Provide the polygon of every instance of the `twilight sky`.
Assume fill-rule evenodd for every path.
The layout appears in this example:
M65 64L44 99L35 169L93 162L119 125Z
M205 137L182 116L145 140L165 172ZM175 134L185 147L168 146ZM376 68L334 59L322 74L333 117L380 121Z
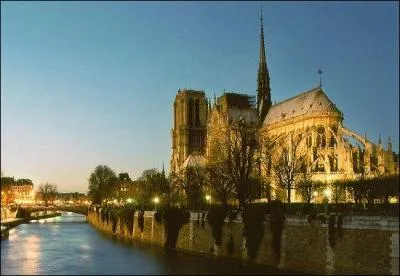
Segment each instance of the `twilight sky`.
M128 172L132 178L138 177L145 168L161 168L163 161L168 171L171 151L172 104L178 88L204 89L208 96L219 95L225 90L255 95L259 47L260 2L74 2L1 2L1 168L4 175L32 179L35 185L46 182L55 183L61 192L87 192L89 174L98 164L106 164L117 172ZM267 61L271 79L272 101L280 101L318 85L319 77L317 71L321 66L324 91L344 114L344 125L376 142L380 133L386 149L388 136L392 138L394 150L399 150L399 8L397 2L264 2L263 6Z

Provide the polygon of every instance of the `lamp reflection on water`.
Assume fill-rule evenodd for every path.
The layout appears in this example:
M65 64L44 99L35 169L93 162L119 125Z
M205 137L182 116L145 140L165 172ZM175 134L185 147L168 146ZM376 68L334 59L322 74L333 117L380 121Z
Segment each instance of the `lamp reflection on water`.
M41 256L41 238L37 235L30 235L26 240L25 244L24 257L22 262L21 260L21 265L26 272L30 274L37 271L40 262Z

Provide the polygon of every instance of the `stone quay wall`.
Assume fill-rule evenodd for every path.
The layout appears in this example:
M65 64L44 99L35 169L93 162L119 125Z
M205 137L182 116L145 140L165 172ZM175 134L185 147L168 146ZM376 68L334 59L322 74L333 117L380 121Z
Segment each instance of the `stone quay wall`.
M335 235L335 244L332 248L329 244L328 225L315 221L309 223L306 217L288 216L285 222L281 240L280 259L275 261L275 254L271 246L272 236L268 218L264 223L264 230L265 234L255 260L250 260L247 255L246 241L243 235L243 225L240 217L234 222L226 221L223 227L222 246L216 246L212 236L212 228L207 222L203 224L198 219L198 213L192 212L190 222L184 225L180 231L177 246L177 250L190 253L199 254L216 259L228 259L241 262L248 265L261 266L273 266L287 270L315 274L356 274L399 275L399 219L384 217L347 217L343 218L342 236ZM144 217L144 229L142 233L138 225L138 212L135 212L133 228L133 235L129 234L127 227L118 220L115 236L131 242L136 240L159 246L163 246L166 239L166 235L163 224L154 220L154 211L146 211ZM88 221L95 227L104 232L112 234L112 223L102 222L100 216L95 212L88 212ZM228 250L228 244L231 234L234 241L233 250Z

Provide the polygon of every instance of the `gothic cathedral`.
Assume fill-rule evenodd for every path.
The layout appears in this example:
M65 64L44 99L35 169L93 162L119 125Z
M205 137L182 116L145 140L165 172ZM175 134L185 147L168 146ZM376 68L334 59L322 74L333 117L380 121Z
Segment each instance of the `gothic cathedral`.
M172 153L170 164L171 173L178 173L183 169L189 166L203 166L207 161L208 152L224 124L231 120L243 119L250 123L256 123L261 133L278 145L274 156L278 156L282 151L287 151L292 158L301 157L306 160L307 170L312 175L312 179L328 183L338 180L359 178L362 174L371 177L381 174L398 174L399 170L398 156L393 152L390 137L385 151L380 137L378 144L374 144L365 136L360 135L342 125L345 116L328 97L320 85L281 102L272 104L270 82L266 58L264 39L263 19L261 14L259 61L257 80L257 96L255 101L253 96L234 93L225 93L214 100L213 104L206 97L204 91L197 91L188 89L178 90L173 106ZM262 176L275 187L273 173L267 169L262 171ZM292 201L301 201L298 196L294 193Z

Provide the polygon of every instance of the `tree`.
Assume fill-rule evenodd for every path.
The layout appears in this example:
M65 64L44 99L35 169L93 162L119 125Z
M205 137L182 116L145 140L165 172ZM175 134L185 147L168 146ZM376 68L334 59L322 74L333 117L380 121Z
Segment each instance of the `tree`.
M184 190L186 197L186 204L189 209L195 209L200 208L203 201L203 194L202 187L205 186L206 180L206 169L199 166L190 166L181 170L179 174L174 174L172 179L174 186L179 190L177 191Z
M257 162L255 154L258 148L259 144L258 128L257 121L246 120L241 117L238 119L228 118L222 128L218 130L219 136L213 142L209 154L216 164L219 171L223 172L223 176L227 178L226 186L226 190L232 190L229 185L233 185L234 193L235 196L239 202L239 209L243 210L244 206L251 201L251 187L254 170L254 166Z
M116 189L115 185L117 177L115 173L112 169L105 165L98 165L91 174L89 180L89 192L88 194L94 204L100 204L107 196L111 196L115 195Z
M295 136L294 133L290 133L290 134L283 138L276 140L272 145L272 150L271 154L272 162L271 166L277 183L280 187L286 190L288 203L290 204L291 200L291 194L292 190L296 188L296 182L299 177L299 172L304 171L306 160L304 153L302 150L303 140L302 135Z
M221 203L223 206L227 206L229 199L235 195L235 187L233 183L229 178L225 170L226 166L223 164L208 162L205 169L207 186L211 189L212 192Z
M57 185L55 184L46 183L44 184L40 184L38 188L38 193L39 197L44 203L46 207L48 206L48 202L54 202L55 199L57 195Z
M302 197L307 203L311 203L316 198L316 194L321 193L325 185L320 181L313 181L311 178L311 173L304 170L303 171L299 173L298 178L299 176L296 186L296 188L299 192Z
M375 184L377 188L376 191L376 196L381 198L384 203L389 203L389 198L390 196L399 198L399 176L398 174L396 175L391 175L379 176L381 177L375 179Z
M330 191L331 189L332 193L331 197L336 204L340 201L345 201L346 199L346 187L343 181L333 181L330 186Z
M154 169L148 169L143 171L141 176L137 179L136 183L138 192L137 200L142 204L150 203L155 196L160 196L166 198L170 192L169 185L168 181L163 173L160 173L157 169L153 168Z

